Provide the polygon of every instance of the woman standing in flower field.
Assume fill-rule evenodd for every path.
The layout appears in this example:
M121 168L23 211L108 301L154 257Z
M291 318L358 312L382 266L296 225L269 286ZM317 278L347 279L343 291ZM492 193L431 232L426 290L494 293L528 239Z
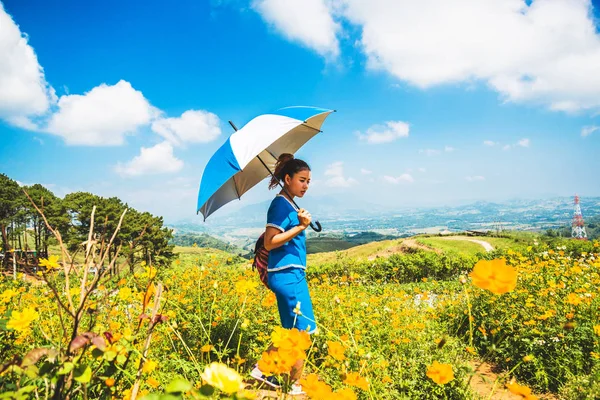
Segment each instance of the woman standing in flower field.
M303 197L308 189L311 178L311 171L309 166L305 161L295 158L290 154L284 153L279 158L275 167L274 175L269 184L269 189L276 187L279 181L283 182L285 188L272 201L267 214L267 224L264 243L265 248L269 251L268 270L268 279L269 287L276 295L279 313L282 326L287 329L296 328L301 331L313 333L317 330L310 296L306 279L306 238L305 231L311 222L311 215L304 209L296 210L292 202L294 197ZM300 378L303 366L303 360L297 360L291 370L290 379L294 382ZM257 367L252 373L253 377L271 384Z

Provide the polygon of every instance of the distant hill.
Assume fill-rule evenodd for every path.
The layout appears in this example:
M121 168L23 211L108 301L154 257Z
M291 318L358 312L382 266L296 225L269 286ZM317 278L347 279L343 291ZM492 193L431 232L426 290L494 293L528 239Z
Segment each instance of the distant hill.
M502 230L532 231L543 232L549 229L561 229L569 225L573 212L573 197L558 197L542 199L517 199L495 203L481 201L459 206L445 206L422 208L387 208L350 199L342 199L333 196L325 197L310 197L299 199L297 203L310 211L314 218L319 220L323 226L323 232L331 233L372 231L397 236L444 232L459 232L467 230L495 231ZM264 229L267 209L270 201L249 205L233 213L222 216L216 215L204 223L200 217L168 225L178 233L207 233L243 247L256 238ZM592 217L600 215L600 197L589 197L581 196L581 208L590 233L594 232Z
M307 253L311 254L323 252L328 252L348 249L360 245L373 242L396 239L398 238L397 236L385 235L374 232L362 232L354 234L331 234L319 235L316 237L309 237L307 240Z
M184 233L182 234L175 234L171 240L171 243L177 246L188 247L208 248L220 250L233 254L242 256L246 256L248 252L236 246L214 237L207 234Z

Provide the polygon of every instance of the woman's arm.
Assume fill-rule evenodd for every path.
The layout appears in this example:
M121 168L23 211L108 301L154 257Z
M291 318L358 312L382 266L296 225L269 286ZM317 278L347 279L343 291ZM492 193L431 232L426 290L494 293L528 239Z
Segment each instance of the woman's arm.
M267 225L264 241L264 246L267 251L270 251L283 245L288 242L308 227L311 221L311 215L305 209L300 209L298 212L298 217L300 224L288 230L283 232L276 228Z
M264 241L264 246L267 251L270 251L283 245L288 242L300 233L306 228L301 225L299 225L292 228L287 231L283 232L276 228L269 226L266 229Z

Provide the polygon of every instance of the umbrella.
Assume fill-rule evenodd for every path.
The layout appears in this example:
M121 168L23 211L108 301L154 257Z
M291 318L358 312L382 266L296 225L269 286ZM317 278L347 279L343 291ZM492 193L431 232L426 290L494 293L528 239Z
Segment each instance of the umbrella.
M197 209L204 216L204 220L221 207L235 199L240 199L242 195L268 176L273 175L275 164L282 153L294 153L310 139L321 131L321 126L328 115L335 111L321 108L296 106L283 108L271 113L257 116L239 130L230 122L235 131L213 155L207 164L202 177L199 191ZM316 228L311 222L311 227L318 232L322 229L316 220Z

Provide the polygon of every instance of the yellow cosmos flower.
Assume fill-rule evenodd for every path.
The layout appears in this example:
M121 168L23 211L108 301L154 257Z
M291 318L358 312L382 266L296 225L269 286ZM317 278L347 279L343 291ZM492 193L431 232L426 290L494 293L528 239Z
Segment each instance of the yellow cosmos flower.
M236 292L241 295L247 294L249 292L253 290L258 286L258 282L253 280L248 280L244 279L237 282L236 283Z
M120 289L119 290L118 296L120 300L126 301L130 298L132 294L132 290L128 287L124 287Z
M161 383L154 378L153 377L149 377L146 382L147 384L153 388L157 388L160 384Z
M473 281L473 284L480 288L491 291L492 293L501 294L509 292L515 289L517 281L517 275L516 271L513 267L506 265L505 259L495 259L490 261L486 260L481 260L477 262L470 274Z
M46 259L42 258L39 262L39 266L44 267L48 269L58 269L62 266L58 263L59 257L56 255L52 255Z
M570 293L567 297L566 302L575 306L579 305L582 301L582 300L578 295L574 293Z
M453 380L454 376L452 366L449 364L441 364L436 361L434 361L432 365L427 369L426 375L436 383L442 385L447 383Z
M356 372L351 372L346 375L346 377L343 382L351 386L354 386L366 391L367 389L368 391L369 384L366 378L360 376L360 374Z
M0 300L4 303L8 303L11 299L19 294L19 292L9 288L10 289L6 289L1 295L0 293Z
M328 341L327 342L328 350L328 354L333 358L339 361L342 361L346 358L344 354L345 350L344 346L338 342Z
M200 349L200 351L204 353L209 352L213 349L213 346L209 344L204 344Z
M326 398L329 398L337 400L356 400L357 398L356 394L349 388L345 388L337 391L333 393L333 396Z
M156 361L151 360L147 360L144 364L142 368L142 371L145 373L149 373L153 372L156 368L158 364Z
M234 370L221 363L214 362L205 368L205 369L201 377L204 382L220 390L225 393L230 394L236 393L244 388L244 385L241 376Z
M37 319L38 319L39 315L33 308L25 308L22 312L16 311L12 311L11 317L6 326L8 329L12 329L18 332L22 333L28 331L32 322Z

